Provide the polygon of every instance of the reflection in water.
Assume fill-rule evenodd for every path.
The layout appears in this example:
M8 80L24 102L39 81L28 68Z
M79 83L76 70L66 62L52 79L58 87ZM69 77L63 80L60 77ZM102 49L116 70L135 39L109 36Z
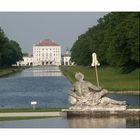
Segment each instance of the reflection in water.
M135 128L133 127L137 128L140 128L140 116L134 116L136 117L132 116L131 117L127 117L126 120L127 128Z
M116 116L108 118L85 118L81 117L81 118L76 117L67 119L67 118L58 117L52 118L38 119L34 119L28 120L30 119L25 120L21 120L7 121L0 121L0 128L139 128L140 126L140 118L136 116L126 117L120 118L114 117Z
M131 95L123 94L125 95L121 94L108 94L107 97L117 100L123 100L121 101L125 100L129 105L140 106L140 101L139 98L140 100L140 95Z
M62 74L59 68L60 67L53 66L55 67L42 67L41 69L35 68L32 70L33 74L33 76L37 77L44 76L42 77L47 76L62 76Z
M56 76L63 76L61 71L60 71L59 67L55 66L45 66L43 67L34 67L27 69L24 70L24 71L17 73L14 74L9 76L9 78L16 77L14 78L21 77L41 77Z
M0 78L0 108L15 107L27 108L31 107L31 101L36 101L38 102L37 107L67 107L68 105L68 100L67 102L68 95L67 93L71 86L71 84L66 77L63 76L59 68L60 67L53 66L49 66L45 67L34 67L27 69L23 70L22 72L16 73L7 77L4 77Z
M49 76L62 76L62 73L59 71L45 71L33 70L33 76L35 77L39 77L44 76L42 77Z
M110 117L105 118L101 117L103 118L99 118L83 117L77 117L69 118L68 120L70 129L71 128L140 128L140 116L136 116L120 117L112 116Z
M54 117L56 118L52 118L36 119L21 120L7 121L0 121L0 128L68 128L68 124L67 120L60 117Z
M82 117L78 117L70 118L68 119L70 127L73 128L125 128L126 126L126 118L119 118L112 116L108 118L96 118Z

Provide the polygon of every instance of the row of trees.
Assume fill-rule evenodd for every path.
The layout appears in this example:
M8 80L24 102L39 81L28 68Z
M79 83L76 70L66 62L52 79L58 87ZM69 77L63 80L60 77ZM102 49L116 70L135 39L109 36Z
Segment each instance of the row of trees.
M91 65L92 57L92 52L96 52L99 60L102 65L108 65L122 68L123 72L129 72L139 67L139 46L140 44L139 39L139 34L140 28L139 30L140 22L140 17L138 12L112 12L99 19L97 25L90 28L89 28L87 32L79 36L75 43L74 43L72 48L71 51L71 60L75 62L76 64L81 65Z
M16 41L12 40L9 40L7 36L6 38L4 31L0 28L0 65L1 67L6 66L11 66L11 65L16 63L18 61L22 59L22 53L21 49L19 45Z

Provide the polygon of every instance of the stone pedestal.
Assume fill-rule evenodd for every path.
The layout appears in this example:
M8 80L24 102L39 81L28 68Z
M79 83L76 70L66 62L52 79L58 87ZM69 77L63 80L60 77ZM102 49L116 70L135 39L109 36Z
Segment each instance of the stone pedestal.
M64 115L64 116L71 117L76 116L80 117L83 116L102 117L114 115L121 116L129 115L134 114L139 114L139 112L134 113L132 113L136 111L128 111L126 108L128 105L126 101L118 101L110 98L106 96L108 94L108 90L101 88L103 87L96 86L89 82L84 80L84 75L81 73L79 72L75 74L76 81L73 86L69 93L69 97L68 99L70 106L68 110L64 110L62 111Z
M94 109L96 108L92 109L94 110L76 110L64 109L62 110L62 114L60 115L67 117L103 117L118 116L122 117L129 116L139 116L140 118L140 109L128 109L124 110L124 108L117 108L115 109L111 108L113 109L106 108L104 111L103 109L99 110L99 108Z
M99 105L97 106L92 106L94 107L88 106L83 106L85 107L79 106L71 106L69 109L69 111L122 111L126 110L126 106L113 105L107 106Z

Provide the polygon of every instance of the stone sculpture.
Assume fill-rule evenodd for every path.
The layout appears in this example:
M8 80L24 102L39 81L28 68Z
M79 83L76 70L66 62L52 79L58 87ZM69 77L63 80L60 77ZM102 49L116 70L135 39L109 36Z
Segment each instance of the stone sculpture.
M102 88L103 87L98 87L89 82L84 80L84 76L81 72L75 74L76 82L73 86L69 94L69 99L68 99L71 106L68 108L71 110L104 110L108 109L110 110L119 109L125 110L127 105L126 101L120 101L114 100L110 98L109 98L105 96L109 93L108 92L107 90Z

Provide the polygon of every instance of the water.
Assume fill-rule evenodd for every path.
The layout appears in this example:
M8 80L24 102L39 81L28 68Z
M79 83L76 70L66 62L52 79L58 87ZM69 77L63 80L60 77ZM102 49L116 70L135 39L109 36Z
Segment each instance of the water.
M17 73L11 76L3 78L0 78L0 107L12 107L10 108L16 107L20 107L27 108L31 107L31 101L37 101L37 107L66 107L68 106L67 97L68 99L68 94L67 94L71 86L71 84L62 74L58 67L34 67L36 68L32 68L24 70L23 72Z
M5 121L0 121L0 128L139 128L140 126L140 118L135 116L136 117L126 117L120 118L112 116L108 118L80 118L78 117L66 119L66 118L59 117L51 118L41 119L23 120Z
M6 77L0 78L0 107L3 108L9 108L7 107L16 108L22 107L25 108L30 108L31 106L31 101L37 101L37 107L60 107L64 108L68 107L68 93L70 89L72 86L70 82L64 77L58 67L36 67L28 69L27 69L23 71ZM131 117L125 117L121 118L113 117L113 116L109 118L68 118L68 119L60 117L53 118L26 120L3 121L0 121L0 128L130 128L135 128L133 127L139 128L140 126L140 118L135 116ZM137 95L116 95L112 94L107 96L117 100L125 100L131 105L139 106L139 96Z
M129 105L134 106L140 106L140 95L129 95L115 94L108 94L110 95L106 95L109 97L116 100L126 101Z
M9 77L0 78L0 107L13 107L11 108L20 107L27 108L31 107L31 101L37 101L37 107L68 107L68 100L67 102L68 97L68 93L72 85L71 84L62 74L58 67L36 67L28 69L27 69L21 72L8 76ZM114 94L108 96L110 97L117 100L125 100L131 105L139 106L139 96L125 95L112 95Z

